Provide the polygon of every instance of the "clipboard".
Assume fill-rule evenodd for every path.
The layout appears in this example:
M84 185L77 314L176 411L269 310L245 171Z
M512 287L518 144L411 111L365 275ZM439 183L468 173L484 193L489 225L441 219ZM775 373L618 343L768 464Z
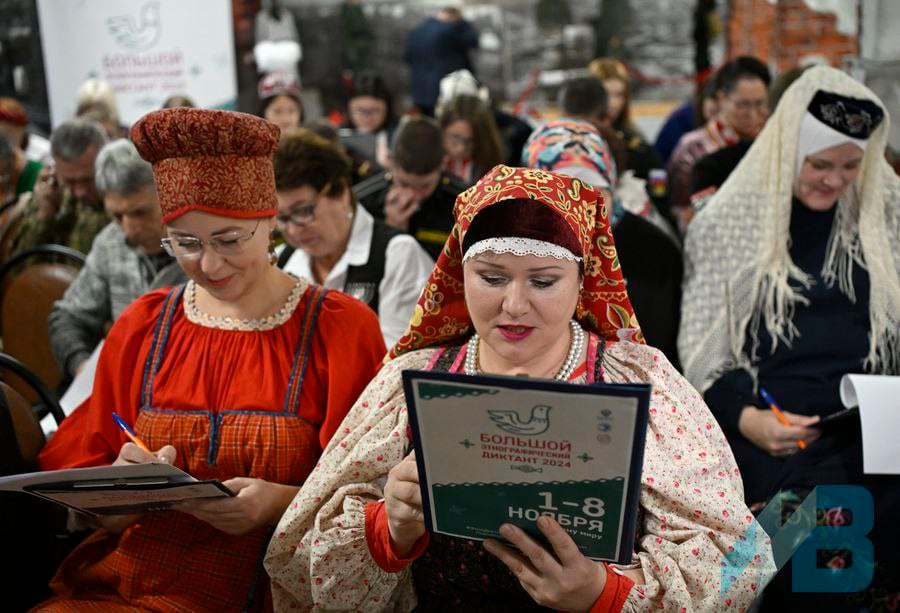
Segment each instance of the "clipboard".
M21 491L92 516L155 512L168 510L178 503L190 500L235 496L233 492L218 480L197 480L189 474L171 465L158 463L150 463L120 466L109 466L30 473L0 478L0 490Z
M849 425L853 422L859 422L860 416L859 407L849 407L824 416L816 423L809 426L815 428L820 428L825 431L840 427Z
M547 544L535 523L540 515L553 516L570 535L586 557L625 564L631 562L639 504L640 484L651 389L650 385L614 384L581 385L538 379L412 371L402 372L427 530L433 532L472 540L501 539L498 529L503 522L517 525L538 541Z

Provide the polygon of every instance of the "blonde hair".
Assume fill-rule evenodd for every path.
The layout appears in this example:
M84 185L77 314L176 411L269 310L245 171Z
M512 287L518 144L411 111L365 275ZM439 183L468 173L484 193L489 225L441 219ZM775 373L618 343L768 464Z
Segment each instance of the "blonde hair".
M610 58L598 58L589 63L588 69L591 75L601 80L614 79L621 81L624 85L624 103L621 111L613 124L616 129L633 128L630 112L631 88L629 75L627 69L623 63L617 60Z
M107 82L97 79L89 79L82 84L77 94L76 117L87 115L95 121L109 121L119 125L119 114L113 90Z

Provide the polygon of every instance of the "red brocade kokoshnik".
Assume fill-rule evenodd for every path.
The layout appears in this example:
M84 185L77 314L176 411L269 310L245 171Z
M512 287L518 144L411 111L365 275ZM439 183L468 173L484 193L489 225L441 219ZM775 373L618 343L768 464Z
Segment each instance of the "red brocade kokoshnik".
M174 108L149 113L133 126L131 136L141 156L152 164L165 224L191 210L238 218L274 217L277 209L274 174L271 158L277 146L280 132L276 125L249 114L188 108Z

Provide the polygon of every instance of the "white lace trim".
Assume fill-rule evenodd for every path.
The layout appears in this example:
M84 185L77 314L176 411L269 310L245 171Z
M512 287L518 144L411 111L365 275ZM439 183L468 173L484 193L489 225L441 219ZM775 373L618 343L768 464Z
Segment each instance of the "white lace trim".
M550 242L527 238L517 237L498 237L481 240L475 243L467 250L463 257L463 263L472 258L485 252L491 252L497 254L505 254L509 253L518 256L530 255L540 257L552 257L559 260L565 260L577 262L581 262L582 258L563 247Z
M187 319L193 323L204 327L235 331L265 331L274 329L282 325L291 318L309 284L307 280L298 278L283 306L275 313L264 318L256 319L242 319L224 316L213 316L199 310L196 304L196 284L192 280L188 282L183 297L183 307Z

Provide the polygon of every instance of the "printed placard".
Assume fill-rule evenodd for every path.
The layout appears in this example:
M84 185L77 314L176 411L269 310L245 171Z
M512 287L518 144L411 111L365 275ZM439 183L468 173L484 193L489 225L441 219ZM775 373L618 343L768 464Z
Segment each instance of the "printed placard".
M650 391L647 385L582 385L513 377L473 376L404 370L404 384L416 451L427 526L434 532L471 539L498 538L500 524L512 523L541 539L535 523L540 515L552 516L566 529L586 557L623 563L631 559Z

